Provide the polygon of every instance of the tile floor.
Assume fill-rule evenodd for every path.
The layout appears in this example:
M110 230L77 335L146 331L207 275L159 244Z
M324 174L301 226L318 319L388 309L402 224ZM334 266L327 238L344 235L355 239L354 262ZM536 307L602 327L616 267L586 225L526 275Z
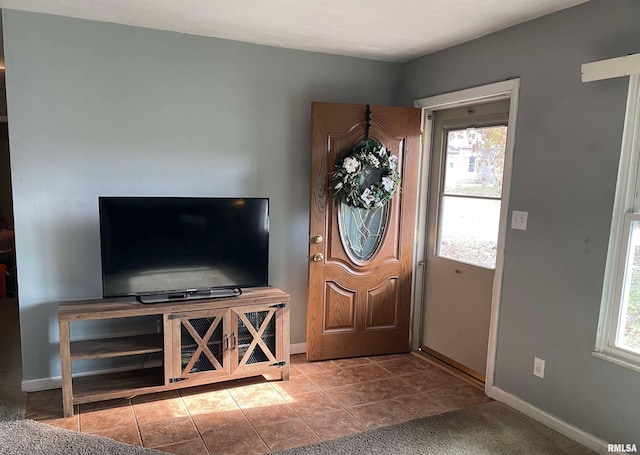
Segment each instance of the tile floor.
M27 418L68 429L97 435L174 454L261 454L331 439L409 420L476 405L490 400L481 390L415 355L396 355L307 363L303 354L292 356L290 381L268 381L261 377L138 397L77 406L74 417L63 418L60 389L28 394Z

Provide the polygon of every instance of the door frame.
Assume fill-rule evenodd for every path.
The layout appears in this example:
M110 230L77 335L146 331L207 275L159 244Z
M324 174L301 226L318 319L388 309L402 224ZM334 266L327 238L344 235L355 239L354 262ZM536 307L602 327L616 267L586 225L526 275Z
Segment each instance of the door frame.
M501 298L505 248L508 225L508 215L510 208L510 195L513 160L520 79L516 78L500 82L415 100L414 107L422 108L422 153L423 157L419 192L416 241L414 263L412 307L413 311L412 340L412 349L419 350L422 330L422 316L423 300L426 284L425 280L426 248L428 203L429 173L432 153L433 115L434 111L449 108L466 106L486 102L506 99L510 99L508 127L510 132L507 136L503 180L502 203L500 215L495 274L493 282L487 361L485 373L485 392L489 395L494 384L497 347L497 339Z

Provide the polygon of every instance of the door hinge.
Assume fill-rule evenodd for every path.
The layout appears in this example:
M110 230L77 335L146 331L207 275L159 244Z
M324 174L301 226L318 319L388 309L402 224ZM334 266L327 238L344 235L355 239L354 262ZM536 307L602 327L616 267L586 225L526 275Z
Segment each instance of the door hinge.
M180 319L183 318L187 316L184 314L170 314L168 317L169 321L170 320Z
M421 130L420 133L420 144L423 144L424 138L424 130Z
M175 383L183 381L188 379L189 378L185 378L179 377L181 378L172 378L168 381L171 383Z
M274 363L269 366L284 366L286 365L286 361L280 361L275 363Z
M270 308L284 308L286 305L286 303L282 302L281 303L275 304L270 306Z

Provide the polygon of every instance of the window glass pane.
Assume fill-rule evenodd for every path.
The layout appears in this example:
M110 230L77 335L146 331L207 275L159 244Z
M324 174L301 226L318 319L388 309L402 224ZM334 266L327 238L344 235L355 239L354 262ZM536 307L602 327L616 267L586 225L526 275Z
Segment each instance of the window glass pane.
M640 354L640 222L635 221L631 227L632 230L626 271L625 288L623 294L622 304L616 344L620 347Z
M495 269L501 200L443 196L440 209L440 221L437 250L437 255L462 262Z
M372 258L379 248L381 244L386 230L388 217L389 202L380 207L375 207L368 209L353 207L341 202L339 213L340 225L340 236L345 250L355 259L359 261L366 261Z
M507 130L506 126L489 127L454 130L447 131L447 148L444 185L444 193L448 194L501 197Z

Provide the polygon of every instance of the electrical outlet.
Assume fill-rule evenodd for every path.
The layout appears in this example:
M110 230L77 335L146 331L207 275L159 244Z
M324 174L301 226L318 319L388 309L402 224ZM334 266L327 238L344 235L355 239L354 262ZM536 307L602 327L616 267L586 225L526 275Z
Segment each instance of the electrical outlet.
M534 357L534 367L533 374L538 377L540 378L544 378L545 362L546 361L537 357Z
M520 211L515 211L515 209L512 213L512 217L511 226L512 229L525 230L527 229L528 212Z

